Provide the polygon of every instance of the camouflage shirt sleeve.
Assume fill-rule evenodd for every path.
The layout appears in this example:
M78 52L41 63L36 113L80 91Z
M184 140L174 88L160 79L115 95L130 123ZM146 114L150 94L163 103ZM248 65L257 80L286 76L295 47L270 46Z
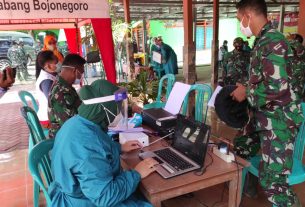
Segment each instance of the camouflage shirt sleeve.
M288 46L284 40L278 40L278 41L270 39L270 42L261 47L258 47L253 55L251 65L251 74L247 91L247 95L249 103L255 108L259 108L263 107L267 104L285 105L287 101L286 97L290 97L290 93L288 81L288 76L289 70L288 62L289 50Z

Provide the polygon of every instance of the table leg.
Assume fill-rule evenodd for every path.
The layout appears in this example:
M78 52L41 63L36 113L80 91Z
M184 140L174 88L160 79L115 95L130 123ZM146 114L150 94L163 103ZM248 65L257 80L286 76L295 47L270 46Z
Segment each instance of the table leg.
M240 168L239 173L239 175L236 171L236 176L230 181L229 186L229 196L228 207L238 207L240 204L241 198L241 194L242 176L242 171Z
M156 207L161 207L162 205L161 204L161 200L157 199L151 199L150 201L153 206Z

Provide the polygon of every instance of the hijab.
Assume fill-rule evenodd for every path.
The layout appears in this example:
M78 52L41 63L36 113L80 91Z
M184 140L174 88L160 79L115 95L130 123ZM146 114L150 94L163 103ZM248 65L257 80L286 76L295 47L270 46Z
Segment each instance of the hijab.
M42 50L44 51L47 50L51 50L48 47L49 42L52 41L56 42L56 38L54 36L50 35L46 35L44 39L44 45ZM63 56L58 49L55 43L54 45L54 50L52 50L54 54L58 59L58 62L62 63L64 58Z
M118 108L118 104L114 101L111 101L107 102L88 105L85 105L83 102L78 109L78 114L84 118L89 120L100 126L102 130L106 131L108 127L109 124L105 109L103 108L105 107L115 115L117 115ZM119 88L108 81L106 80L96 80L90 85L86 85L81 88L79 93L81 100L84 100L112 95L116 92ZM108 112L108 116L110 120L111 123L115 117L109 113Z

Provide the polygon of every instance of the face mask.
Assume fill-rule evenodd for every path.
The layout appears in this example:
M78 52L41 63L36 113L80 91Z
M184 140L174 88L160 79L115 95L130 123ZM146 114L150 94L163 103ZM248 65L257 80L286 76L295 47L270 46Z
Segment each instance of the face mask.
M250 19L249 18L249 22L247 27L244 27L242 23L244 18L243 18L241 22L240 23L240 29L243 34L247 37L251 37L253 34L250 27L249 28L250 23Z
M54 51L55 48L54 45L47 45L47 49L53 51Z
M84 76L83 75L82 73L81 78L76 78L74 82L74 84L75 84L79 85L82 81Z

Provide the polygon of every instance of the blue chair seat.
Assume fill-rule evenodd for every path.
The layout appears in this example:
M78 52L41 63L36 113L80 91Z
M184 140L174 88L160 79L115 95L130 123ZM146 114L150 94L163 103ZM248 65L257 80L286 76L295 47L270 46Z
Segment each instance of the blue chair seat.
M291 173L288 178L289 182L289 185L293 185L301 183L300 182L300 180L303 181L305 180L305 167L302 162L301 160L294 158L293 161L292 175Z
M249 166L248 171L250 172L257 177L259 176L259 165L262 157L260 156L262 155L259 155L252 157L250 160L251 165Z
M167 100L175 82L175 75L171 74L166 74L168 75L165 75L160 79L158 87L158 92L157 97L155 102L148 104L144 105L143 108L144 109L159 108L163 108L165 105L165 103L161 101L162 90L164 81L166 80L167 81L166 88L166 92L165 96L166 100Z

